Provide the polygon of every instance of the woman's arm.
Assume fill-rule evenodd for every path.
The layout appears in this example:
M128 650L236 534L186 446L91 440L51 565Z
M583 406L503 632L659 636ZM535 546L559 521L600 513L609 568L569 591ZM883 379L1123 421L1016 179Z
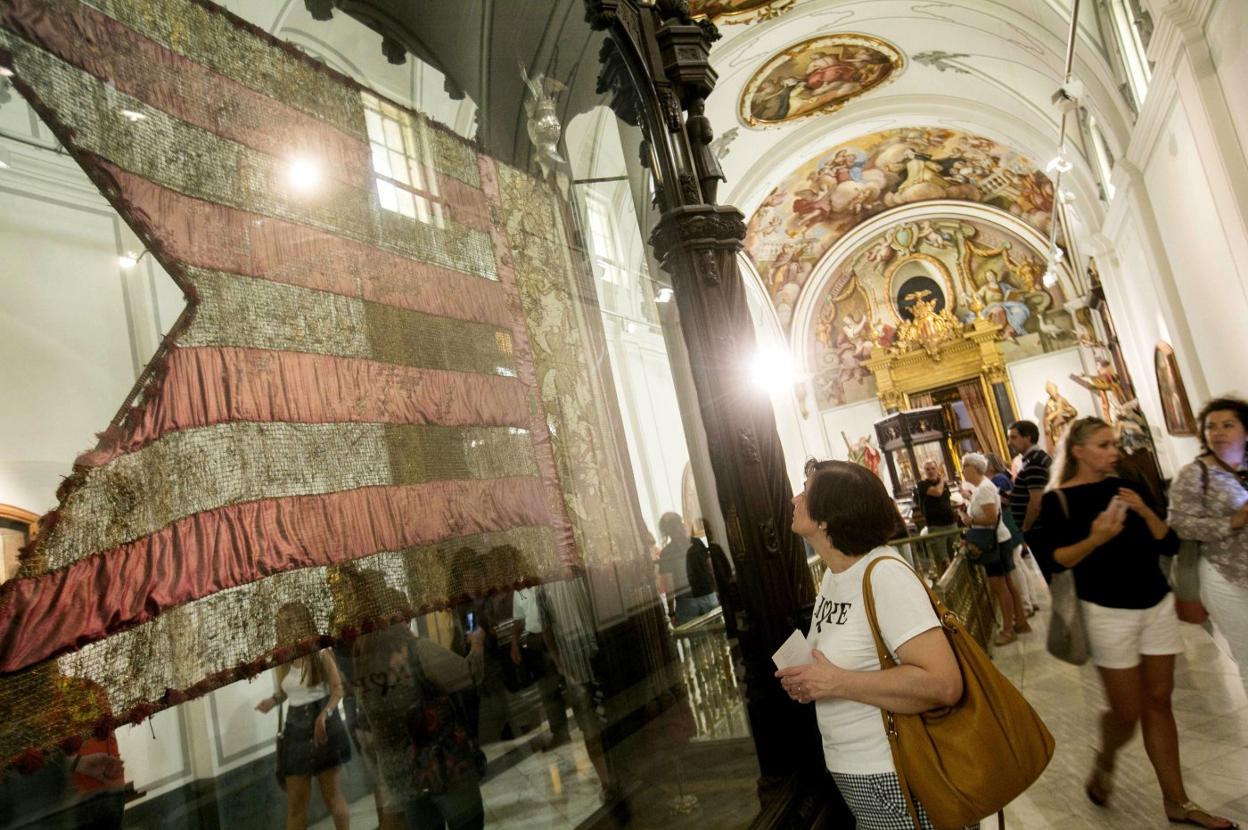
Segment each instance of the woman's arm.
M1170 530L1164 519L1157 515L1141 496L1138 492L1127 488L1121 488L1117 496L1126 504L1128 508L1144 519L1152 536L1157 540L1161 540L1169 534Z
M972 517L973 523L977 526L989 527L996 525L1000 508L998 503L989 502L980 506L977 513Z
M324 649L318 654L330 691L329 699L322 714L326 716L337 708L344 695L344 689L341 677L331 649Z
M955 704L962 697L963 685L959 668L943 629L935 627L913 637L897 649L897 655L903 664L893 668L869 671L850 671L832 664L819 650L814 651L815 663L783 670L777 673L790 696L802 703L832 698L852 700L902 714L913 714Z

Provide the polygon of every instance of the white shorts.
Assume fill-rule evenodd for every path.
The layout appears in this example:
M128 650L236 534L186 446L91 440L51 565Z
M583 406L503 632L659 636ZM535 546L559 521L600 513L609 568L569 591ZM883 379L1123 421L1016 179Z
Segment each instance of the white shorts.
M1108 669L1130 669L1140 664L1140 655L1155 656L1177 654L1184 650L1173 593L1168 593L1157 605L1146 609L1125 609L1105 607L1081 600L1089 643L1091 660L1094 665Z

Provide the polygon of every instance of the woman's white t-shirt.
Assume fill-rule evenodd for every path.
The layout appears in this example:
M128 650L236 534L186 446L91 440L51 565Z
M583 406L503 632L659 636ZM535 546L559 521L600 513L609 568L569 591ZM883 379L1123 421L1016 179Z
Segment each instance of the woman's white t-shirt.
M892 557L899 561L880 564L872 573L873 593L882 637L892 656L896 657L896 649L917 635L940 625L925 589L894 548L883 545L860 558L849 569L838 574L825 572L815 606L808 641L835 665L852 671L878 671L881 667L862 599L862 579L868 565L877 558ZM815 703L827 767L830 772L867 775L895 771L879 707L844 699L827 699Z
M982 518L983 508L989 505L996 505L998 520L996 527L996 538L998 542L1005 542L1011 538L1011 534L1004 522L999 520L1001 507L1000 494L995 484L985 476L974 489L968 510L968 514L974 526L987 526Z
M300 661L296 661L282 679L281 688L286 697L285 703L290 707L302 706L321 700L329 695L328 685L324 683L314 686L305 685L303 681L304 672ZM319 655L313 655L305 660L320 659Z

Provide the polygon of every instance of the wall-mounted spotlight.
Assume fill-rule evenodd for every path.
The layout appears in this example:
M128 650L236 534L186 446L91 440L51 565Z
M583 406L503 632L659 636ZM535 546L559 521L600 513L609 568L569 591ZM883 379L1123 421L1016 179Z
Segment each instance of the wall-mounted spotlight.
M140 253L136 253L132 251L128 251L124 254L118 257L118 265L124 270L129 270L134 268L146 256L151 252L145 249Z
M0 78L8 78L13 77L15 73L11 68L6 66L0 65Z
M147 117L144 113L133 110L126 109L122 109L120 113L122 116L132 123L136 123L139 121L143 120Z
M1046 171L1051 175L1055 173L1062 174L1070 172L1073 168L1072 164L1062 155L1058 155L1049 161L1046 167Z
M669 287L661 287L655 295L656 302L661 303L667 303L672 301L674 297L674 291Z

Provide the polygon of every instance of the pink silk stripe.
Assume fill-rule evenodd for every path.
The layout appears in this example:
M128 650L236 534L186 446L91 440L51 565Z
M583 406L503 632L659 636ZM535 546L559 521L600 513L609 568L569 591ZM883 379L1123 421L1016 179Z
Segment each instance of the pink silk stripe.
M79 458L77 463L94 466L143 447L170 431L236 421L316 423L355 422L460 426L529 426L528 390L518 378L444 370L413 368L358 359L294 352L218 347L173 348L170 353L160 391L144 404L136 424L121 439L105 440L99 448Z
M258 151L283 159L301 157L311 159L330 176L362 189L372 186L371 160L367 146L330 125L189 60L83 3L66 0L52 0L46 12L33 16L27 8L20 12L8 3L0 4L0 22L63 60L100 79L114 83L117 89L188 123Z
M440 481L411 486L368 487L336 494L273 499L238 504L189 516L141 539L88 557L66 568L6 585L7 602L0 610L0 672L14 672L152 619L171 608L287 570L340 563L378 552L437 543L444 539L549 522L544 485L534 476L481 481Z
M163 245L168 254L190 265L335 293L444 317L513 327L519 317L512 289L491 280L407 258L315 228L266 217L179 194L100 159L99 164L115 180L123 196Z

